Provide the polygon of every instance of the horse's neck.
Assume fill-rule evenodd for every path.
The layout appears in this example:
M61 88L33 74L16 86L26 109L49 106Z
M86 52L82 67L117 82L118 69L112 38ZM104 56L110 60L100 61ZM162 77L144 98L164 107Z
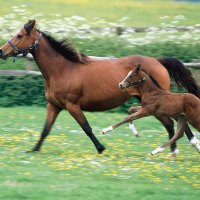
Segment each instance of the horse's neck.
M52 77L53 77L57 74L63 70L61 70L63 66L64 65L58 64L63 59L64 61L63 57L52 48L46 39L42 38L37 48L37 49L34 50L33 55L34 58L43 76L46 80L48 80ZM65 59L65 67L67 64L67 59Z
M142 96L145 96L143 97L147 96L152 95L156 93L156 94L161 92L163 90L161 89L148 77L145 82L144 82L140 88L140 89Z

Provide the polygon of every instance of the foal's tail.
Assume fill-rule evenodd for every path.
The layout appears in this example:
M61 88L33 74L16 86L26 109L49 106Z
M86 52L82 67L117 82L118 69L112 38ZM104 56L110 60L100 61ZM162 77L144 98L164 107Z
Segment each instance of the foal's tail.
M172 81L172 82L176 83L179 87L184 87L188 92L193 94L199 98L200 98L200 88L192 75L191 71L185 67L183 63L177 59L173 58L161 58L157 59L167 70L169 74Z

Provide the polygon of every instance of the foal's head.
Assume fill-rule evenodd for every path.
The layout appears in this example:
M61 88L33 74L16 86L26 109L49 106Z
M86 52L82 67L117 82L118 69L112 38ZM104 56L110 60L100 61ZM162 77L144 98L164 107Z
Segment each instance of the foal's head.
M139 63L135 70L133 70L129 72L127 76L126 76L124 80L122 80L119 84L119 88L122 90L124 90L130 87L140 87L147 78L148 75L141 69L141 65Z
M37 44L39 41L40 37L40 33L36 31L35 24L35 20L29 20L11 39L0 48L0 58L6 59L8 57L12 56L16 56L21 53L26 54L32 50Z

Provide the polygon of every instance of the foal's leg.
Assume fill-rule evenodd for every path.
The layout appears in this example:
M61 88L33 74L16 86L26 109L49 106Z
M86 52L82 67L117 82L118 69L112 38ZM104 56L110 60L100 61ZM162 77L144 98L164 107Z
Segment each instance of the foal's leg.
M45 138L48 136L55 120L59 113L60 113L61 109L57 107L50 103L48 103L47 106L47 112L46 121L42 132L39 140L35 146L32 150L33 151L39 151Z
M186 127L187 121L186 117L184 116L186 115L179 115L178 120L177 128L176 133L171 139L160 147L149 153L152 155L155 155L156 154L164 151L165 147L169 146L170 145L180 138L183 137L184 132Z
M138 131L137 131L133 122L132 120L130 123L129 121L129 127L133 134L137 137L139 137ZM131 106L133 107L129 108L128 113L129 115L136 112L140 109L141 109L141 106Z
M92 141L96 148L99 154L101 154L105 149L105 148L98 140L95 136L92 131L92 129L89 124L86 118L79 105L71 103L67 103L66 108L73 117L79 124L84 131L87 135Z
M137 111L137 112L130 115L126 117L121 121L120 122L108 127L101 130L101 133L104 134L107 132L111 131L121 125L125 123L130 122L137 119L147 116L151 115L150 114L145 108L142 108Z

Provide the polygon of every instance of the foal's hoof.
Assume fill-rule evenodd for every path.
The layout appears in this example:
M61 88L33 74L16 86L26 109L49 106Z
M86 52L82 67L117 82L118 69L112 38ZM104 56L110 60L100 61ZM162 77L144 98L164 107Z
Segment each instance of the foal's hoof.
M100 132L101 134L105 134L105 133L113 130L113 128L114 127L110 126L106 128L103 128Z
M103 145L102 147L98 149L98 153L101 154L102 154L105 149L106 151L106 149Z

